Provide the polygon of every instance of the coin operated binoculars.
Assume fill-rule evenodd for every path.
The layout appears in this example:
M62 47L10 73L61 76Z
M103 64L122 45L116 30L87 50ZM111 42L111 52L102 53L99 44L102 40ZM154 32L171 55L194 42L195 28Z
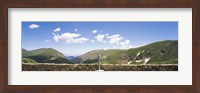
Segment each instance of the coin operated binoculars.
M101 63L100 63L102 56L100 55L98 55L98 68L100 69L95 71L103 71L105 70L101 70Z

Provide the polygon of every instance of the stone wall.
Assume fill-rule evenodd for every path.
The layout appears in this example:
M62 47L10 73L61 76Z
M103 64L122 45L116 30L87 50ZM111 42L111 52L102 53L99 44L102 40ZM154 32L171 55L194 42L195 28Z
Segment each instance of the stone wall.
M79 65L81 64L22 64L22 71L94 71L98 70L98 65L85 64ZM105 71L178 71L178 65L176 64L160 65L119 65L110 64L106 65L101 65L101 69L103 69Z

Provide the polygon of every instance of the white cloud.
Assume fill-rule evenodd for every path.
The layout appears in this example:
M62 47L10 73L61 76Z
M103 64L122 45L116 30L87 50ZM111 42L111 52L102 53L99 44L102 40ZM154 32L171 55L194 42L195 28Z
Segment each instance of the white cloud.
M124 38L118 34L110 36L107 36L108 40L109 39L108 43L111 44L119 44L119 40L120 41Z
M97 33L97 30L93 30L92 33Z
M80 34L72 33L66 33L59 35L60 34L55 35L57 34L51 33L54 35L53 40L56 42L62 41L64 43L84 43L88 41L90 39L84 38L86 37L81 37L81 35Z
M50 43L52 41L48 40L44 40L46 41L43 41L43 43Z
M45 40L45 42L50 43L48 42L52 42L49 40Z
M109 49L105 48L100 47L100 48L97 49L101 50L107 50Z
M119 48L123 49L127 49L132 48L132 45L130 45L130 40L126 40L123 42L118 43L122 46Z
M106 33L107 34L98 34L96 37L95 35L96 41L103 43L107 43L113 45L113 48L116 49L128 49L133 47L130 43L131 41L127 39L126 39L119 34L110 35Z
M95 42L95 40L90 40L90 42Z
M105 35L101 34L100 34L96 36L95 37L98 42L103 42Z
M52 41L48 40L46 40L41 43L50 43Z
M40 26L36 24L32 24L28 26L31 30L32 29L39 28Z
M116 44L114 47L113 45L113 49L117 49L117 48Z
M77 27L74 31L76 31L74 32L78 31L78 29Z
M103 41L101 42L106 43L108 41Z
M60 32L61 30L61 28L58 28L54 29L54 32Z
M125 46L125 45L129 45L130 44L130 40L125 40L124 42L120 42L120 45Z

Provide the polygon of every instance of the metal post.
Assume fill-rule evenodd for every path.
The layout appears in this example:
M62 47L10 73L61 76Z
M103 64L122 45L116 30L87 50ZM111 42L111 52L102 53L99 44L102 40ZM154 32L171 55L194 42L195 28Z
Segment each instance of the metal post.
M99 69L100 70L101 70L100 67L100 57L99 59L99 63L98 61Z
M100 63L101 59L101 55L98 55L98 60L99 70L96 71L103 71L105 70L101 70L100 66L101 64Z

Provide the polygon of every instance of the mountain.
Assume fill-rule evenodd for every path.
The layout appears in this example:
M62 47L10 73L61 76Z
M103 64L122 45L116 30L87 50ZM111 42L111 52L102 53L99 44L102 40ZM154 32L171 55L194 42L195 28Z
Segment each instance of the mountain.
M135 61L137 63L136 61L142 60L143 62L148 59L148 64L178 64L178 41L176 40L166 40L164 41L157 42L138 48L134 49L130 49L127 53L129 57L134 58L136 58ZM136 55L137 52L138 54L140 51L140 55L139 55L136 57L132 55Z
M78 56L67 56L67 59L72 60Z
M29 58L22 58L22 62L25 63L38 63L34 60Z
M40 49L32 50L31 52L35 55L42 55L49 56L58 57L65 58L65 55L54 49L50 48L42 48Z
M72 60L73 62L78 63L86 64L90 63L95 64L100 60L102 64L178 64L178 41L176 40L164 40L166 41L161 41L149 44L141 47L128 49L129 50L97 50L91 51L80 56ZM98 55L99 55L103 56L99 58Z
M73 63L80 64L97 64L99 60L102 64L178 64L178 41L176 40L164 40L166 41L161 41L152 43L141 47L135 48L131 48L127 50L117 49L112 49L106 50L100 49L102 50L96 50L90 51L82 55L75 58L73 57L75 56L69 56L66 58L63 54L56 50L51 48L43 48L29 51L25 49L22 49L22 59L23 63L60 63L75 64Z
M63 54L56 50L51 48L40 48L42 49L38 49L30 51L23 49L22 50L22 58L23 56L22 61L25 63L64 63L73 64L73 62L68 60Z
M25 57L33 55L33 53L32 52L25 49L22 49L22 57Z
M109 56L107 61L118 63L123 61L124 63L135 64L177 64L178 62L178 41L176 40L166 40L164 41L156 42L148 45L136 48L132 48L126 51L124 51L121 53L116 54Z
M87 63L94 63L98 62L98 56L101 55L103 59L104 58L105 58L109 55L111 55L118 52L123 51L118 49L105 50L101 49L102 50L94 50L86 53L82 55L77 57L78 58L73 59L72 61L76 63L84 63L82 64Z

